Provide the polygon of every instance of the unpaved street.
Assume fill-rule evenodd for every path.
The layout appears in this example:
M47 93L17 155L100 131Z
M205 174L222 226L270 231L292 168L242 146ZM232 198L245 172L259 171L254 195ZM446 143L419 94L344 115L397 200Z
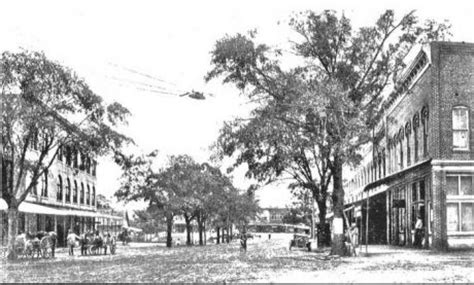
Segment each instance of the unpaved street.
M289 235L273 235L271 240L261 238L250 241L247 254L240 252L238 243L188 247L184 246L168 249L160 245L148 244L133 244L129 246L120 246L116 255L82 257L80 256L69 257L64 249L60 250L56 258L48 260L24 260L14 263L7 263L3 258L1 268L0 282L11 282L146 282L272 282L474 282L474 251L462 251L446 253L435 253L423 250L413 250L383 246L369 246L370 257L349 258L328 257L328 250L309 253L303 250L288 251Z

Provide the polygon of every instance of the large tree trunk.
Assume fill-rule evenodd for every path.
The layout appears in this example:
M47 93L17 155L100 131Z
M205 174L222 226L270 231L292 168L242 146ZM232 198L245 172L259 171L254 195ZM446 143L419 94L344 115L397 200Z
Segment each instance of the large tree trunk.
M7 258L10 260L16 260L18 256L17 255L15 248L15 240L18 233L18 205L15 201L11 201L8 210L8 235L7 254Z
M230 228L230 239L232 242L233 238L233 227L231 223Z
M198 226L199 238L199 245L204 245L203 238L203 221L201 216L200 213L197 217Z
M222 227L222 232L221 239L222 243L225 243L225 227Z
M331 241L331 254L336 255L345 255L346 252L344 243L343 222L344 198L343 182L342 179L342 169L343 165L341 157L336 155L334 159L332 171L333 175L333 191L332 195L334 216L333 217L332 229L333 237Z
M185 221L186 225L186 243L188 246L192 244L191 239L191 234L192 228L191 223L192 219L186 214L184 214Z
M326 201L317 201L318 206L319 210L318 217L319 217L318 232L317 231L318 237L318 244L322 246L327 246L329 245L330 237L330 229L326 224L326 216L327 212Z
M172 232L173 220L173 216L171 215L167 215L166 219L167 227L167 233L166 246L169 248L173 247L172 246Z
M230 243L230 229L229 231L230 227L228 225L226 228L227 233L226 238L226 243Z
M204 245L208 244L207 243L207 236L206 227L205 220L203 220L203 228L204 238L203 242L204 240Z
M217 238L216 241L217 239L217 244L220 244L220 227L216 227Z

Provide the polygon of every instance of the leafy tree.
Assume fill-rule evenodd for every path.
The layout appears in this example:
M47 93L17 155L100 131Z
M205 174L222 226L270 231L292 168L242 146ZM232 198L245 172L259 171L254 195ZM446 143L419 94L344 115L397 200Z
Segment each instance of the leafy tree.
M221 155L233 156L237 152L236 166L244 163L248 165L247 177L256 179L261 182L268 183L281 180L290 180L290 189L297 190L310 191L318 204L320 220L324 225L326 216L326 205L328 194L328 189L331 177L327 155L331 150L331 145L325 142L316 129L314 112L303 105L299 106L302 94L303 87L299 86L294 92L295 96L287 99L283 102L276 100L268 100L266 105L253 111L251 119L243 121L238 119L225 125L221 132L216 145L221 151ZM321 230L319 240L324 241L329 237L329 232ZM295 106L288 107L290 103Z
M59 155L71 156L71 147L89 157L104 155L111 152L118 156L122 145L132 141L114 129L117 125L125 123L129 113L127 109L117 103L106 105L101 98L92 91L86 83L71 70L47 58L43 53L24 51L17 53L3 52L0 59L1 121L2 135L1 146L2 172L6 178L2 186L2 197L8 205L8 259L17 259L14 242L18 229L18 207L35 188L40 178L48 175L48 170Z
M387 10L379 18L374 25L353 31L349 19L332 11L325 11L320 14L309 11L293 18L290 24L302 39L294 45L297 53L309 62L307 77L312 79L309 85L315 89L313 93L318 100L326 102L318 111L325 115L324 120L326 139L334 148L330 161L330 167L333 177L333 191L332 196L334 219L342 221L344 196L342 170L344 164L356 162L359 158L357 152L362 144L370 141L372 128L378 121L378 116L385 107L381 103L385 91L393 86L398 92L402 87L399 81L399 75L405 67L403 60L415 44L433 40L444 39L448 34L449 26L430 20L423 24L419 23L414 11L397 20L393 10ZM335 234L332 243L332 253L343 254L344 250L342 229L335 229Z
M319 14L311 11L301 13L291 19L290 25L302 38L293 45L297 55L304 59L305 64L289 71L283 71L278 62L279 51L271 51L267 45L254 45L252 32L249 37L239 34L233 37L227 36L217 42L212 54L213 69L207 74L207 80L220 76L224 76L223 82L234 84L253 100L258 101L263 108L273 103L281 115L272 117L296 129L303 128L318 139L320 156L329 169L333 182L332 201L335 221L342 221L344 194L342 183L342 167L347 163L358 163L360 157L357 153L361 145L369 142L371 137L370 130L377 121L377 116L384 107L381 103L384 91L391 87L398 91L402 87L397 80L404 67L403 60L414 44L442 38L447 35L448 25L429 21L424 24L419 24L414 12L404 15L400 20L396 19L392 10L388 10L380 16L375 25L353 31L349 19L332 11L325 11ZM254 160L268 159L264 151L247 152L255 145L241 143L247 153L237 159L237 163L248 162L251 169ZM342 255L344 251L342 228L333 228L332 253ZM277 175L286 168L279 166L280 156L276 155L272 167ZM235 144L231 144L224 152L233 153L236 149ZM268 173L266 169L257 167L258 172ZM281 124L272 123L276 128L280 128ZM249 175L254 175L250 169Z
M157 213L153 211L153 208L148 208L144 210L136 210L135 212L136 218L133 222L133 226L143 229L145 233L151 233L155 234L161 231L166 230L164 226L165 224L164 217Z

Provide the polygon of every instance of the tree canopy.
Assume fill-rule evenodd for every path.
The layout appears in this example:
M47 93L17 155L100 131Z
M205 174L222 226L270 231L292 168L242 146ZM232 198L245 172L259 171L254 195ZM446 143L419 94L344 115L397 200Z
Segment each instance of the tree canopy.
M133 141L115 129L120 125L125 123L130 111L118 103L106 104L101 97L94 93L87 84L70 69L47 58L43 53L26 51L16 53L2 52L0 60L1 119L2 136L1 154L3 171L8 173L7 181L2 189L2 197L9 207L9 228L10 240L16 233L16 215L19 205L34 188L40 177L47 174L48 170L58 156L66 149L72 148L90 157L94 157L110 153L119 154L123 145ZM15 257L10 249L9 256Z
M342 220L343 203L344 199L342 168L346 163L357 164L360 159L359 150L362 145L371 141L371 132L384 106L381 102L385 93L391 88L401 88L400 75L405 66L403 59L414 45L428 41L442 39L449 35L449 25L430 20L421 24L413 11L397 19L392 9L385 11L373 25L354 29L348 18L333 11L326 10L320 13L309 11L294 15L290 20L290 26L299 37L293 44L293 52L304 62L299 66L284 70L279 61L281 51L272 49L267 45L255 43L255 33L226 36L217 42L211 53L212 68L206 76L206 80L221 77L223 82L235 85L246 96L259 104L251 119L241 123L246 127L236 128L224 127L224 153L231 154L235 151L239 152L237 164L245 163L250 166L247 175L266 178L292 168L289 164L281 163L281 150L288 142L283 135L272 141L272 135L278 136L278 132L273 132L262 144L269 143L273 148L263 147L254 141L250 132L242 132L241 129L250 129L268 108L273 110L271 117L275 121L270 124L287 135L292 133L284 130L304 130L296 141L305 142L305 136L317 141L311 143L317 145L321 158L318 163L326 163L333 181L333 191L331 197L335 219ZM333 240L333 254L343 254L342 235L338 233ZM282 145L276 153L275 143Z

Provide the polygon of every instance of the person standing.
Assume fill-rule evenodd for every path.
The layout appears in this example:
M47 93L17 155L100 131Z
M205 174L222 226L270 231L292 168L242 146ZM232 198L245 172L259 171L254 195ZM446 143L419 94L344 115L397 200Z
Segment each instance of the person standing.
M70 228L68 231L67 242L69 250L69 255L74 255L74 249L76 241L77 240L79 240L79 238Z
M422 245L423 226L423 222L421 218L421 215L417 215L417 219L415 225L415 235L414 246L417 247L421 247Z
M356 224L357 223L352 223L350 231L351 239L352 246L354 247L353 250L355 256L359 255L358 254L359 236L359 230Z

